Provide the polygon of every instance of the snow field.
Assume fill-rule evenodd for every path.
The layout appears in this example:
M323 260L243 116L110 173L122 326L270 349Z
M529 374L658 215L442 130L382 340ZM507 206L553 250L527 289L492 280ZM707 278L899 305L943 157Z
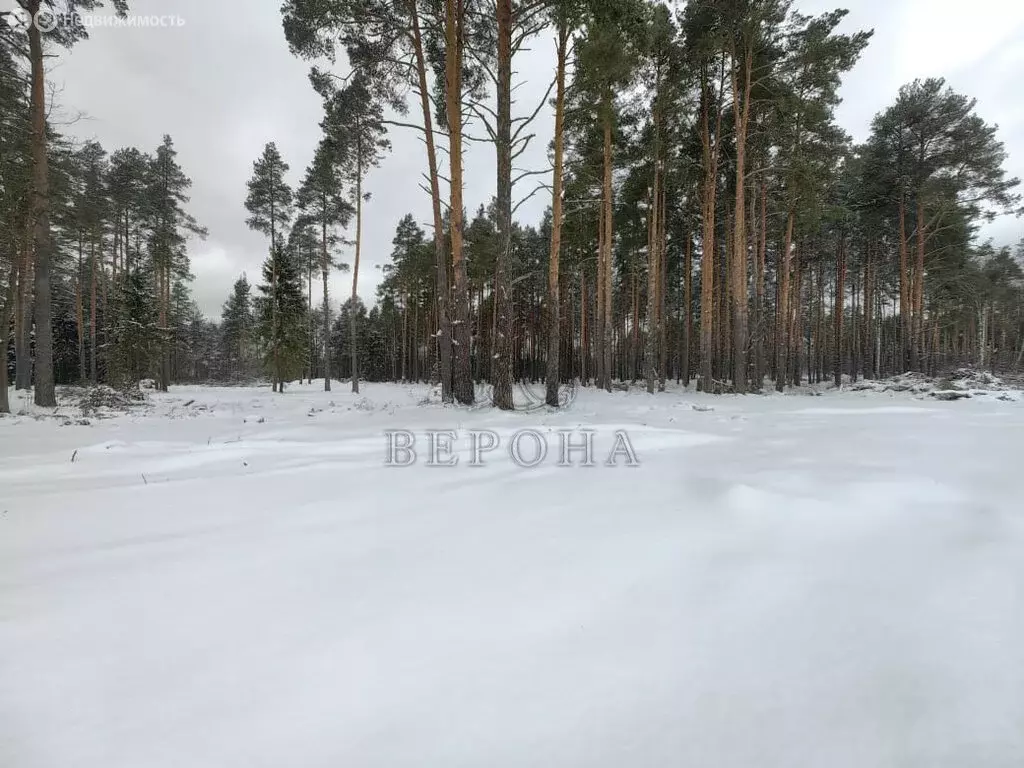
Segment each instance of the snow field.
M359 397L314 383L277 395L255 388L174 388L144 409L80 426L24 416L0 419L0 765L20 768L465 767L917 767L1009 768L1024 761L1024 490L1019 467L1024 441L1024 404L988 398L941 402L902 392L732 397L583 390L569 411L516 413L422 405L427 387L370 384ZM455 429L458 467L425 466L388 467L385 430L425 431ZM594 429L597 467L559 467L557 429ZM505 449L513 433L528 428L552 435L549 459L531 470L516 465ZM480 467L469 467L469 429L496 431L503 443ZM641 466L603 466L617 429L627 431Z

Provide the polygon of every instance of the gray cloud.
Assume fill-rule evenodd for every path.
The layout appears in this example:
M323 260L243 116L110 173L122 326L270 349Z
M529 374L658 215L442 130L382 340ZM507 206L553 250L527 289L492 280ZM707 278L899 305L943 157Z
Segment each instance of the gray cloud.
M193 180L191 210L211 232L207 241L193 243L191 250L197 300L208 315L216 318L235 278L244 271L255 281L267 247L265 238L246 229L243 203L252 164L267 141L274 140L291 168L291 182L297 185L318 141L321 103L307 82L308 64L291 56L284 41L277 2L179 0L172 11L186 22L180 27L136 28L95 27L89 39L61 58L51 74L68 117L74 109L86 110L86 118L65 127L72 135L99 140L109 151L128 144L154 150L165 132L173 136L182 165ZM856 70L846 78L839 121L859 140L866 136L871 116L891 102L899 86L917 76L942 75L957 89L978 97L980 114L999 125L1010 154L1010 172L1024 178L1024 106L1015 95L1016 79L1024 65L1024 8L1014 0L973 0L969 15L960 3L947 0L857 0L846 23L847 29L875 28L876 35ZM390 134L394 150L369 177L359 294L371 304L381 275L378 267L387 261L395 225L401 216L412 211L426 226L430 217L429 197L419 188L426 156L417 134L396 129ZM517 92L519 114L530 111L547 89L553 60L553 41L542 37L516 64L524 85ZM466 157L466 203L470 211L491 198L494 184L493 149L470 144ZM535 128L538 137L519 163L526 168L544 168L553 119L544 109ZM1023 229L1018 221L1004 218L984 230L1000 243L1017 241ZM522 220L537 221L548 203L542 193L519 209ZM158 0L132 0L133 14L167 14L168 8ZM350 291L349 277L340 273L331 281L335 299ZM835 6L825 0L803 0L798 7L812 14ZM525 181L519 195L531 190Z

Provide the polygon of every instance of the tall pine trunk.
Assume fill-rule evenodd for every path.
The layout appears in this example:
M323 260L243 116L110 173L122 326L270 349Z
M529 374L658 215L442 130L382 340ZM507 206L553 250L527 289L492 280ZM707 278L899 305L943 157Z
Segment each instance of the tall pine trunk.
M711 135L710 112L712 107L707 68L702 73L700 126L703 164L702 199L701 312L700 318L701 328L700 342L701 364L701 389L706 392L716 392L716 386L714 382L715 338L714 334L716 249L715 232L717 177L722 112L716 101L715 107L716 115L713 140Z
M659 229L658 218L660 211L659 195L660 171L657 157L655 157L654 168L653 193L650 207L648 245L647 319L648 329L644 358L646 387L648 393L653 395L658 376L657 365L657 351L658 337L657 308L659 285L659 258L658 254L659 238ZM635 326L640 325L635 320Z
M471 348L470 307L467 271L464 255L462 124L462 84L464 0L445 0L445 48L446 110L449 132L451 252L455 286L455 301L453 342L455 346L453 386L455 399L462 404L472 404L475 399L471 367Z
M10 413L10 408L8 390L8 373L7 358L12 314L14 309L16 290L16 263L12 263L9 274L8 285L3 303L0 307L0 414Z
M912 288L905 217L905 199L901 191L898 209L899 245L899 295L901 359L898 364L901 372L908 367L914 368L912 349Z
M749 118L752 58L753 51L749 47L744 51L742 92L736 70L739 62L733 61L732 73L733 107L735 126L736 180L731 279L733 348L733 386L735 392L742 394L747 392L748 377L747 370L748 310L747 269L748 251L745 224L745 191L746 185L745 168L747 128Z
M554 165L552 185L552 230L549 256L547 313L548 327L546 374L546 403L552 407L559 407L560 365L560 319L559 264L563 209L562 194L564 151L564 121L565 81L569 34L568 25L563 21L559 25L556 79L554 146Z
M97 271L96 238L94 233L90 250L90 375L90 379L93 384L97 384L97 296Z
M329 292L329 276L330 258L327 246L327 224L326 216L321 223L321 267L323 290L323 347L324 389L325 393L331 391L330 321ZM322 196L323 211L327 211L327 196L325 191Z
M603 301L601 337L602 349L602 380L599 384L607 391L611 392L613 335L612 324L612 248L613 226L612 184L612 102L610 93L606 93L604 100L603 159L603 233L601 263L602 273L599 278L602 283L602 297Z
M361 242L362 206L362 147L361 138L357 140L356 157L357 166L356 179L356 228L355 251L353 263L353 275L349 318L350 334L350 352L352 387L352 393L359 393L358 344L357 318L358 288L358 277L360 261Z
M791 255L795 213L791 208L788 214L783 247L779 255L777 272L778 288L778 296L776 316L776 390L782 392L785 388L788 374L790 343L789 339L790 319L790 285Z
M30 340L32 321L32 282L31 231L28 231L21 245L18 261L18 282L15 294L14 316L15 354L16 361L15 386L16 390L26 390L31 387L32 371Z
M28 31L31 66L31 100L32 208L33 212L35 257L35 350L34 403L42 407L56 407L54 382L50 276L52 249L50 226L50 206L46 127L45 80L41 31L36 24L30 24ZM33 17L40 9L40 0L32 0L27 6Z
M755 390L762 391L766 369L766 346L768 342L768 336L765 326L765 282L767 239L767 182L762 182L760 189L760 223L757 228L755 288L755 298L754 307L755 317L754 322L756 330L755 345Z
M656 306L659 363L658 390L663 393L666 389L666 381L668 366L667 324L665 318L667 283L667 264L666 260L667 248L667 197L665 193L665 183L666 172L663 166L660 185L661 193L661 199L658 220L659 224L657 236L658 248L658 275L657 292L658 296Z
M684 386L689 386L691 377L692 337L693 326L692 297L692 237L688 232L685 239L684 263L683 268L683 342L680 378Z
M76 275L76 285L75 292L78 353L79 383L84 382L86 377L85 343L83 282L83 255L84 250L83 235L79 231L78 242L78 259ZM6 367L6 355L0 355L0 363Z
M512 43L512 0L496 0L497 54L496 77L497 103L495 133L497 187L496 192L497 242L495 289L495 312L496 320L491 359L491 375L493 387L493 404L504 411L514 408L512 381L511 337L513 330L510 313L508 268L511 255L512 198L512 134L511 111Z
M170 378L171 358L171 352L169 344L170 338L170 266L165 264L157 269L160 277L159 294L159 321L161 330L160 353L161 360L160 365L160 378L159 387L161 391L168 391Z
M914 308L913 317L912 364L914 370L925 371L925 334L924 311L924 276L926 232L924 203L919 197L916 207L917 221L915 276L913 286L914 293L912 300Z
M425 142L427 151L433 220L437 319L438 329L436 334L437 354L443 402L453 401L452 334L449 306L449 293L447 251L444 234L437 158L433 126L432 107L426 74L426 64L416 0L409 0L410 15L412 24L412 41L415 54L418 87L424 124Z
M833 368L835 387L840 387L842 383L843 363L844 300L845 296L846 266L846 249L845 236L841 234L837 251L836 278L834 316L834 348L833 352L834 362Z

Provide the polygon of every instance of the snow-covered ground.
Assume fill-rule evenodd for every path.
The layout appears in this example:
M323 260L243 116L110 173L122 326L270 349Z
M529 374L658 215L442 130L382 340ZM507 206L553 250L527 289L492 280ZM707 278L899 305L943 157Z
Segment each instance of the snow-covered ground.
M1008 768L1024 765L1024 402L983 397L944 403L903 391L716 397L688 393L582 392L566 413L510 413L422 404L427 388L367 384L361 397L312 385L279 395L253 388L175 388L127 416L0 419L0 766L7 768L525 768L876 768ZM595 467L558 467L558 429L595 429ZM506 452L511 434L529 426L549 437L549 458L533 469L519 467ZM425 429L456 429L457 467L426 467ZM416 433L419 462L409 467L386 466L388 429ZM617 430L626 430L640 466L605 466ZM470 429L496 431L503 444L471 467Z

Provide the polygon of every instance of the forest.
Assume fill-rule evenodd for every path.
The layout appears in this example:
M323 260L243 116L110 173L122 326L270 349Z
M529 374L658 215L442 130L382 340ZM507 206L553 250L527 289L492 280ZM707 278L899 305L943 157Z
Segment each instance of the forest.
M499 408L512 408L515 381L546 382L547 404L558 407L560 385L572 381L609 390L639 381L652 393L671 380L711 393L745 393L914 372L935 376L961 366L1016 372L1024 361L1024 246L981 241L978 228L996 216L1022 213L1017 180L1005 174L1006 149L969 94L957 93L938 77L906 83L875 118L866 142L857 144L835 119L843 78L871 42L872 30L843 31L845 10L805 16L788 0L696 0L671 5L654 0L287 0L282 7L282 45L310 65L309 84L323 100L322 139L295 189L288 183L289 165L270 136L243 190L248 226L267 237L259 275L240 275L218 321L205 317L191 296L190 245L208 233L189 210L190 176L169 135L151 149L75 141L50 123L49 54L88 41L85 27L0 31L0 319L7 365L0 365L0 413L9 410L7 386L33 391L36 406L55 406L55 384L135 385L148 378L164 391L173 383L270 381L275 391L296 380L395 381L435 381L445 401L470 404L487 397ZM400 131L422 139L423 194L431 202L429 222L402 216L376 297L357 295L364 218L388 215L364 189ZM473 141L494 146L494 198L474 211L464 202L465 146ZM555 53L540 104L517 102L521 62L553 47ZM546 166L522 169L517 162L531 142L548 145ZM539 195L551 201L541 221L516 216L523 202ZM340 269L351 276L351 293L331 297L328 279ZM553 135L539 135L537 116L546 108L554 114ZM50 5L42 0L17 0L31 15ZM96 0L72 0L67 10L95 8ZM126 0L113 0L114 13L128 13Z

